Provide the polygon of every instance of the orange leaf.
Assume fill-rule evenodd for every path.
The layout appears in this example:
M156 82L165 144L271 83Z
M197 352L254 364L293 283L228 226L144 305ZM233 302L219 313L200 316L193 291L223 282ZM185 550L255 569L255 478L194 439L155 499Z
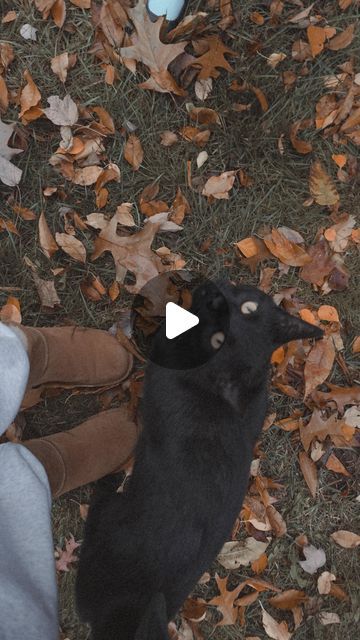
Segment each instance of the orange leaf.
M28 70L24 70L24 77L27 82L26 86L22 90L20 96L20 102L21 110L19 114L20 119L25 113L33 107L37 107L41 99L41 95Z
M56 0L54 4L52 5L51 10L51 14L54 21L57 27L60 28L62 27L65 21L66 15L66 9L65 0Z
M324 47L325 42L326 38L326 33L324 28L312 25L307 28L307 34L310 46L311 52L313 58L320 54Z
M346 164L347 163L347 159L346 155L342 154L332 154L332 159L336 164L339 168L343 168Z
M250 13L250 20L255 24L259 26L263 25L265 21L265 20L264 16L257 11L252 11L254 12Z
M118 282L115 280L109 288L108 293L111 300L114 301L117 299L120 293L120 288Z
M199 124L221 124L220 118L217 112L211 108L199 107L194 107L190 110L189 115L190 119L197 122Z
M258 254L259 250L257 245L253 237L248 237L236 243L235 244L235 245L241 252L246 258L252 257Z
M347 47L353 42L354 36L355 23L348 26L343 32L333 37L328 44L327 48L333 51L337 51L343 49Z
M300 120L291 125L290 130L290 140L294 148L298 153L302 154L306 154L312 152L312 144L296 137L299 130L301 130L310 124L311 121L307 120L303 121Z
M282 232L277 229L272 229L271 234L267 236L263 239L266 246L270 252L285 264L292 266L303 266L312 260L303 248L294 242L290 241Z
M284 360L285 354L285 350L283 346L281 346L275 350L272 354L271 359L271 364L282 364L280 363Z
M321 305L318 310L318 316L320 320L322 320L330 322L340 322L339 318L338 313L335 307L327 305Z
M273 607L285 610L290 610L306 601L308 598L304 591L300 591L295 589L289 589L277 595L271 597L268 601Z
M52 256L59 248L52 235L47 223L45 216L42 211L39 218L39 242L42 250L45 255L49 258L53 257Z
M315 464L308 456L303 450L299 454L299 462L301 470L307 485L313 498L317 497L316 496L318 482L317 475L317 469Z
M20 308L20 303L18 299L14 297L9 296L6 303L2 308L0 312L0 320L4 322L12 322L20 324L22 320Z
M314 390L327 379L332 369L335 358L335 347L331 336L325 336L322 340L318 341L312 348L307 357L304 369L305 390L304 395L305 398Z
M200 68L197 78L198 80L211 78L217 78L220 74L219 67L233 73L233 69L225 57L225 54L234 57L238 57L238 53L226 46L218 35L212 35L200 40L201 44L206 44L207 49L205 53L199 57L189 62L189 66Z
M351 477L351 475L347 470L345 467L335 455L335 454L331 453L325 465L329 470L336 472L348 477Z
M299 312L301 319L309 323L314 325L318 325L318 323L313 313L309 309L305 308L306 309L301 309Z
M360 353L360 336L357 336L354 341L352 347L352 352L355 353Z
M132 167L136 172L140 167L144 155L142 146L140 141L138 137L134 134L130 134L130 135L125 145L124 152L124 156L127 161Z
M266 568L268 565L268 561L266 553L264 553L256 560L254 560L251 564L251 568L254 573L259 574L263 572Z

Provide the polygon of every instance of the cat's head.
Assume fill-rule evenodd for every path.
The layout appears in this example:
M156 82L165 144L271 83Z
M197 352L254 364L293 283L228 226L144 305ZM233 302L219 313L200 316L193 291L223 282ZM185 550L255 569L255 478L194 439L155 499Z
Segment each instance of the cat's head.
M191 311L199 317L199 324L197 328L197 338L199 342L199 348L210 356L218 351L220 357L215 359L219 362L223 358L233 358L234 362L246 368L256 368L268 363L271 357L272 352L281 345L293 340L308 338L320 339L323 335L323 331L319 328L300 319L288 313L276 305L272 298L253 286L245 285L234 285L228 282L221 282L215 286L210 283L199 287L194 293Z
M209 282L195 289L190 311L199 317L199 324L172 340L165 339L165 326L160 331L154 343L153 360L169 368L189 369L208 363L210 367L225 368L232 364L235 369L258 371L265 368L270 361L272 352L279 346L292 340L304 338L321 338L323 334L321 329L287 313L273 302L272 298L256 288L248 285L234 285L229 282L220 282L216 284Z

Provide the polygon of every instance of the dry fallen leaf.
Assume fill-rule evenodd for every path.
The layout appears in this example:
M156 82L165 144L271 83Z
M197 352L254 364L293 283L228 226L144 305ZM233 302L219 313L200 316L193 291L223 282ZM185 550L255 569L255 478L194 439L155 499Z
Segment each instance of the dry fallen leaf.
M151 22L146 6L145 0L139 0L135 7L126 10L135 27L135 31L130 37L132 45L120 49L120 54L122 58L134 60L141 62L147 66L151 74L148 80L140 85L143 88L163 92L171 92L177 95L185 95L186 92L178 86L168 69L169 64L178 56L183 53L186 45L186 41L175 43L177 44L164 44L160 38L160 31L163 23L163 19L158 19L155 23Z
M215 597L207 603L217 607L223 617L218 626L231 625L236 623L238 612L238 608L233 605L240 592L245 587L245 582L238 585L234 590L230 591L227 590L227 577L221 578L215 573L215 578L220 595Z
M265 632L266 632L267 636L275 640L290 640L292 634L288 631L288 627L285 621L279 623L266 611L260 602L262 610L262 620Z
M217 561L224 567L227 569L233 570L241 565L247 566L252 562L258 559L265 551L268 546L269 542L261 542L252 537L248 537L245 541L230 541L225 543L217 557Z
M318 484L317 469L315 464L311 458L309 458L305 451L301 451L299 454L299 462L302 473L308 487L313 498L317 497L316 496Z
M0 180L5 184L9 186L15 186L21 181L22 171L10 162L13 156L22 152L22 149L15 149L8 146L8 142L14 132L15 124L6 124L2 122L0 117Z
M24 39L29 40L36 41L37 39L36 32L37 34L38 29L34 28L33 26L27 23L23 25L22 25L19 32L20 34Z
M337 613L321 611L319 615L319 620L322 625L335 624L333 623L337 624L340 623L340 619Z
M317 583L318 592L322 595L330 593L331 587L332 582L336 580L336 576L328 571L324 571L318 578Z
M189 63L189 66L192 66L199 70L197 78L199 80L205 80L211 78L217 78L220 74L219 67L231 72L234 70L224 56L229 55L233 57L238 57L238 53L234 51L223 43L220 37L216 35L211 35L197 42L198 46L203 48L207 47L204 54Z
M33 80L31 75L28 70L24 70L24 77L27 82L25 86L22 90L20 96L20 103L21 109L19 115L20 118L22 118L28 114L28 112L34 108L38 108L41 100L41 94Z
M229 192L232 188L235 180L236 171L228 171L223 173L218 176L213 176L207 180L202 191L202 195L206 196L210 202L214 199L229 199Z
M62 126L73 126L77 121L79 116L77 107L75 103L69 95L66 95L64 99L54 95L47 98L50 107L44 109L43 112L54 124Z
M314 25L310 25L307 29L307 34L310 46L312 56L315 57L324 49L326 38L326 33L325 28Z
M323 421L321 411L315 410L308 424L305 426L300 422L300 437L305 450L308 451L311 443L314 438L321 441L325 440L328 435L336 446L347 446L351 440L355 429L352 425L346 425L345 419L338 419L336 415L333 415Z
M327 48L333 51L337 51L345 48L349 46L352 42L354 38L355 23L348 26L343 32L335 36L331 39L327 45Z
M61 549L60 547L56 547L56 556L57 554L56 567L57 571L69 572L69 565L74 562L78 561L78 557L73 553L76 548L80 547L80 543L76 542L72 534L71 534L69 539L65 542L65 550Z
M39 225L38 229L39 233L39 240L40 246L44 254L49 258L53 257L52 256L59 248L48 226L45 216L42 211L39 218Z
M76 54L68 54L68 52L64 52L56 56L51 59L51 68L53 72L57 75L62 83L66 82L68 70L72 68L76 63L77 58Z
M167 130L165 130L160 134L160 138L161 138L160 144L166 147L168 147L172 146L178 142L178 138L177 134L171 131Z
M290 589L271 597L268 600L269 604L274 607L285 610L291 610L295 607L301 604L307 600L307 596L304 591L300 591L295 589Z
M69 235L65 233L56 233L55 238L57 243L61 249L75 260L84 263L86 262L86 250L82 242L73 236Z
M317 569L324 565L326 562L326 556L324 550L321 548L317 548L312 545L308 545L303 547L302 551L305 556L306 560L304 561L298 561L303 570L310 574L316 573Z
M360 545L360 535L346 530L340 530L331 534L330 537L338 544L342 547L348 549L354 548Z
M302 154L306 154L311 152L313 148L311 143L300 139L297 136L298 132L307 127L311 125L311 120L300 120L291 125L290 130L290 140L294 148L297 152Z
M132 167L136 172L140 167L144 155L142 146L139 138L134 134L130 134L124 148L124 156L126 160Z
M331 336L326 336L321 340L317 341L307 356L304 371L305 389L304 396L305 398L321 384L327 379L332 369L336 355L333 340Z
M271 234L264 237L264 242L268 250L282 262L285 264L292 266L303 266L312 260L305 250L296 243L288 239L284 233L278 229L272 229Z
M317 160L312 163L310 170L310 176L309 180L310 192L317 204L330 206L336 204L339 200L339 195L331 178L326 172L320 161Z

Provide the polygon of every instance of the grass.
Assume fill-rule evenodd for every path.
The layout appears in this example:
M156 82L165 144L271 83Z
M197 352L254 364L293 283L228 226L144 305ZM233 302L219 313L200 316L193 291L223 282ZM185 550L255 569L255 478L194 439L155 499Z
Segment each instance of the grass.
M23 84L23 70L29 69L42 94L44 107L48 95L69 95L85 105L104 105L115 121L116 133L106 144L107 157L121 166L122 182L109 184L110 198L104 211L111 213L123 201L135 202L135 219L143 219L136 205L142 188L161 176L159 198L172 201L179 185L191 203L192 213L186 218L183 231L175 237L161 236L156 242L171 245L187 259L187 266L211 277L223 276L257 285L260 273L252 275L241 264L233 250L233 243L267 226L286 225L301 232L308 246L313 242L318 228L328 224L328 211L316 205L308 209L302 206L308 192L309 166L316 155L334 177L336 171L330 155L342 151L320 132L310 128L304 135L313 143L314 153L302 157L292 149L288 136L289 125L299 119L313 117L316 103L325 92L323 77L338 72L338 65L353 57L355 70L360 72L359 35L345 51L325 52L308 64L308 74L300 76L301 64L292 61L291 48L294 40L306 33L290 23L258 27L249 20L249 12L257 10L268 16L267 3L234 0L240 26L229 31L231 44L240 55L234 62L234 78L245 80L263 89L271 108L263 114L253 94L242 96L229 90L230 78L226 73L217 79L206 105L220 112L222 125L215 127L208 145L209 160L199 171L194 169L199 149L183 141L168 149L159 146L160 133L167 129L174 131L189 123L185 106L187 100L199 104L191 88L186 100L140 91L135 84L140 80L119 67L120 81L110 88L103 81L103 71L88 51L94 36L88 13L67 3L69 20L77 27L74 33L57 30L51 19L44 22L31 1L5 0L3 13L14 8L18 14L16 22L2 27L1 38L13 43L16 57L6 76L11 91ZM321 626L317 615L309 616L294 634L295 640L349 640L356 636L359 622L359 594L355 551L342 549L330 541L329 534L339 528L354 530L356 519L356 483L359 479L353 451L336 451L353 475L346 479L322 468L318 500L312 501L299 470L297 455L300 448L297 436L274 428L263 434L261 446L265 455L261 465L262 472L285 486L277 506L288 526L287 535L270 543L268 568L262 576L282 588L304 588L309 595L317 597L316 578L301 571L293 539L305 532L312 544L323 547L327 557L326 570L333 571L351 599L343 603L324 595L321 608L338 613L340 625ZM73 323L107 329L127 304L122 296L114 303L87 301L80 292L79 283L90 273L98 275L106 286L111 284L115 275L112 260L108 255L82 265L59 254L49 262L41 252L34 223L16 219L21 236L0 235L1 272L0 286L17 286L25 325ZM18 204L32 208L37 214L43 209L52 232L64 231L58 208L65 204L84 216L96 210L94 191L65 182L66 200L43 198L42 188L65 183L47 163L59 142L58 128L41 120L26 129L28 149L15 161L24 171L20 188L13 191ZM360 254L352 248L345 261L351 272L350 289L321 298L305 283L299 280L296 268L273 281L273 292L287 286L298 286L298 296L309 305L335 304L342 320L346 363L355 370L359 363L351 353L352 338L359 333ZM25 438L72 427L100 409L98 398L73 396L69 392L27 412ZM187 188L186 161L191 158L194 174L200 184L213 173L242 167L255 182L251 188L234 188L229 199L210 204L198 191ZM62 545L69 532L81 540L82 528L78 505L89 500L91 489L85 487L53 502L53 528L55 544ZM51 277L49 266L66 266L66 273L55 281L62 305L52 315L41 310L30 274L23 261L26 255L36 263L44 277ZM73 602L74 571L59 576L60 622L65 638L83 640L89 637L89 630L78 621ZM226 640L257 636L265 639L258 602L246 608L246 627L213 628L205 622L205 632L217 640ZM139 171L134 173L123 159L123 139L119 131L126 119L135 124L145 152L144 161ZM355 4L342 14L334 1L316 2L316 11L326 17L330 25L340 29L360 19L360 8ZM70 72L64 89L51 70L49 59L62 51L78 52L78 64ZM359 176L350 184L337 183L343 210L359 216ZM273 407L282 418L297 404L276 392L272 397ZM18 28L27 21L38 29L38 44L21 39ZM292 69L299 75L294 89L285 93L280 72ZM266 57L277 50L288 56L274 71L266 64ZM6 199L12 190L0 186L4 197L1 212L3 218L16 221ZM267 595L259 597L267 610L278 619L292 620L286 612L278 612L267 605ZM239 113L232 110L233 102L251 100L251 111ZM234 586L252 571L245 569L231 573L229 584ZM341 384L347 384L339 368L335 367L331 380ZM258 38L263 46L258 54L249 53L249 45ZM2 119L16 122L18 110L12 106ZM199 590L207 597L215 594L214 581ZM92 234L79 233L90 252L92 243ZM278 154L277 141L284 134L285 155ZM212 239L208 253L201 252L202 241ZM191 2L191 9L204 9L205 2ZM0 289L0 307L9 295ZM348 150L356 156L357 150L349 144ZM215 564L222 576L225 571Z

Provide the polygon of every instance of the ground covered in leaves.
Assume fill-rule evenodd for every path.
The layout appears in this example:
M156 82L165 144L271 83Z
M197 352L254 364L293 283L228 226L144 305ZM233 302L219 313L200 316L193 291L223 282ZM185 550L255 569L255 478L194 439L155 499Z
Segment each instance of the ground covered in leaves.
M168 269L187 267L209 277L220 276L259 285L289 311L323 327L326 339L316 344L294 343L274 353L270 413L254 456L249 491L232 537L184 607L178 638L203 638L348 639L356 637L359 623L357 558L359 509L357 451L360 421L359 330L359 217L360 75L359 4L358 0L300 1L190 1L191 16L169 35L145 16L142 0L132 8L127 0L4 0L0 20L0 187L3 199L0 214L0 317L31 325L76 324L107 329L126 315L132 294L151 277ZM8 439L25 438L70 428L102 408L124 400L134 405L141 390L142 365L140 361L127 388L84 396L74 389L61 394L47 389L24 414L26 420L7 431ZM77 620L73 597L77 544L81 537L92 487L85 487L53 502L54 549L57 559L62 639L85 640L90 631Z

